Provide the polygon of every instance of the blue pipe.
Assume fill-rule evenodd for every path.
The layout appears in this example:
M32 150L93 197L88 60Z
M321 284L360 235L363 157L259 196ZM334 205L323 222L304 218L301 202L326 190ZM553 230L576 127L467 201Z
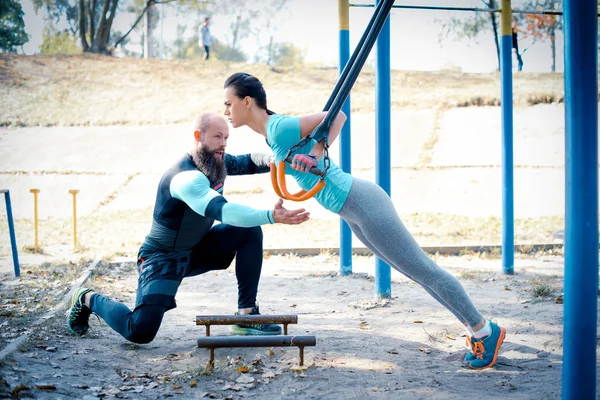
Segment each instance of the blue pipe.
M391 188L391 79L390 56L390 18L389 14L377 40L376 69L376 171L376 181L390 196ZM375 280L377 296L381 298L387 298L391 297L391 273L390 266L380 259L376 257L376 263ZM379 3L384 0L378 0Z
M12 252L15 276L20 278L20 269L18 257L18 251L16 243L16 237L13 219L12 213L12 209L9 189L4 192L5 199L7 216Z
M565 266L563 334L563 358L562 399L596 399L598 282L598 77L598 48L597 1L565 0L564 5L564 21L565 47L564 51L565 79L565 117L566 139L565 145L566 157Z
M351 117L350 94L347 98L342 107L342 111L346 114L347 119L342 129L339 140L340 156L340 166L344 172L351 173ZM340 218L340 275L347 275L352 273L352 233L350 228L346 222ZM349 29L341 29L339 35L339 41L340 45L339 52L339 72L341 74L350 57L350 50Z
M513 104L512 81L512 30L507 34L503 32L501 38L501 104L502 126L502 203L503 207L502 232L502 272L505 274L514 274L514 198L513 159ZM507 17L503 14L503 18L508 18L510 19L510 11Z

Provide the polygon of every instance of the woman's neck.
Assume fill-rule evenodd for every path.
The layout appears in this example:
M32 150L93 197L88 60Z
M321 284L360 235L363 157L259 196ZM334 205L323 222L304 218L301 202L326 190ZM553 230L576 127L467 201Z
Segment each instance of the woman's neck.
M254 131L262 135L267 139L267 132L266 128L268 121L271 116L264 110L259 111L252 114L251 121L247 125Z

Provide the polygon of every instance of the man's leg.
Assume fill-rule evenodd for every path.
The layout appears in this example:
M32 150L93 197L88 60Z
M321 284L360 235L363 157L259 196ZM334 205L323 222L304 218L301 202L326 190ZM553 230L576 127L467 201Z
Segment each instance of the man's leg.
M207 45L204 46L205 54L205 58L203 59L207 60L209 59L210 53L210 47Z
M135 310L131 311L126 305L112 300L102 295L94 293L91 289L81 288L73 295L71 307L67 321L68 328L71 333L81 335L85 334L89 328L88 321L90 314L94 313L103 318L110 327L129 341L142 344L152 342L161 324L165 311L177 307L174 298L184 273L187 267L187 260L164 260L147 263L141 257L138 261L138 268L140 272Z
M263 254L263 235L260 227L244 228L224 224L220 224L212 227L200 244L191 254L191 270L188 276L194 276L212 270L227 269L235 256L236 262L235 266L238 285L238 314L260 314L256 302L259 282L262 268ZM241 334L280 334L281 328L277 325L264 324L260 325L254 325L250 328L241 328L244 332L235 332ZM252 329L251 333L247 333L246 329Z

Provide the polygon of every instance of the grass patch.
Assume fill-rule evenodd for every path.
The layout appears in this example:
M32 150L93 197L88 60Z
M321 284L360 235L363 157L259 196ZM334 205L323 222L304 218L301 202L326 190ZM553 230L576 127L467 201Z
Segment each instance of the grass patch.
M532 287L532 294L534 299L542 299L548 297L552 294L553 290L553 288L549 285L547 285L543 284L545 285L540 285Z
M141 125L148 124L189 123L201 109L222 110L222 85L225 78L232 73L242 71L256 75L263 82L268 94L268 103L277 113L302 114L314 112L324 106L338 78L337 68L325 69L313 66L302 66L283 73L275 72L267 65L183 60L115 58L90 54L57 56L0 54L0 63L3 67L3 84L0 88L0 101L3 105L0 126L24 127L33 126ZM476 106L496 106L500 104L500 73L477 74L446 71L406 71L392 70L391 75L392 93L391 104L393 110L407 109L425 109ZM514 106L561 102L564 98L563 73L536 73L522 72L513 77ZM373 112L375 107L373 95L375 76L373 67L364 66L352 90L352 109L356 112Z

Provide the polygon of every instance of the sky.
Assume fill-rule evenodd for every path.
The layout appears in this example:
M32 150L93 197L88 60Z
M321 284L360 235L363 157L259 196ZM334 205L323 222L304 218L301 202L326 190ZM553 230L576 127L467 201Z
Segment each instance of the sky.
M433 71L448 68L457 68L466 72L485 73L497 70L497 57L492 33L482 34L475 40L456 41L451 39L440 40L442 20L452 17L466 17L468 13L446 11L393 9L390 17L391 69ZM277 40L291 43L305 50L307 62L336 66L339 48L338 0L289 0L286 9L276 18L271 21L278 25ZM550 71L551 59L550 42L539 42L533 45L529 39L520 41L520 49L527 49L523 55L524 71L539 72ZM20 0L24 10L26 27L31 41L24 46L24 52L29 55L38 52L41 43L43 22L41 15L36 15L31 4L31 0ZM354 7L350 9L350 38L352 51L362 35L373 12L374 8ZM395 4L451 5L458 7L484 7L481 0L431 0L418 2L406 0ZM165 18L163 22L163 35L166 44L175 37L176 8L168 5L165 9ZM228 17L214 14L211 18L211 31L214 36L223 40L230 34ZM115 21L115 27L125 32L131 24L133 15L120 14ZM563 72L563 34L557 34L557 71ZM250 38L241 43L244 51L250 55L257 49L257 38ZM519 8L519 0L513 0L513 8ZM367 3L363 0L355 0L356 3ZM134 33L131 40L137 40ZM259 0L246 0L254 2Z

